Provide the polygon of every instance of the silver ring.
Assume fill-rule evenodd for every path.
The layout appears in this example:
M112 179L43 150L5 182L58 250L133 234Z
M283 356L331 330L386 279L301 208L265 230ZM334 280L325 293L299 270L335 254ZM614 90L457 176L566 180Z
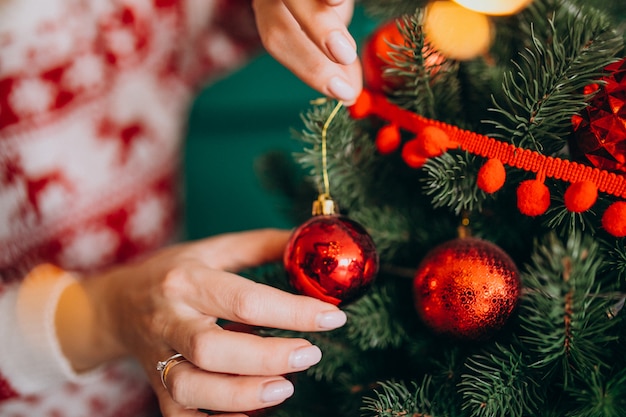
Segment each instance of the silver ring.
M162 361L158 361L156 366L156 370L160 372L160 377L163 385L167 390L166 379L168 374L173 367L181 363L189 361L181 355L183 354L177 353Z

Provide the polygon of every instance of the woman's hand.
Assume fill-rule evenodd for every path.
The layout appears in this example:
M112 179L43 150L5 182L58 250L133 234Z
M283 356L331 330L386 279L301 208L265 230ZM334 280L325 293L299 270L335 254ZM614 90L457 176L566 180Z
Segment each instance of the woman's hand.
M334 329L344 324L347 316L336 307L312 298L285 293L275 288L253 282L233 273L244 268L280 259L289 234L279 230L260 230L223 235L166 249L143 261L116 268L102 275L89 278L83 284L92 312L82 317L93 317L91 333L87 333L85 343L60 338L63 350L77 368L87 369L112 358L128 355L136 357L145 369L157 394L165 417L202 415L197 408L226 412L248 411L279 404L293 393L293 385L282 375L304 370L321 360L321 351L304 339L262 337L251 334L226 330L217 325L218 318L251 325L302 331L320 331ZM188 360L171 368L166 378L167 390L162 384L156 365L178 351Z
M353 104L362 89L362 77L360 64L357 58L356 44L346 27L352 16L354 0L253 0L258 30L264 45L268 52L307 84L323 94Z

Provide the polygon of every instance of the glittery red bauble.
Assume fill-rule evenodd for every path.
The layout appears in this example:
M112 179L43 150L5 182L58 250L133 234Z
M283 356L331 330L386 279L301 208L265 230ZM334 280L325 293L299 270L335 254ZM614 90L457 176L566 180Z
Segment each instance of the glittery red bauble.
M444 243L429 252L419 266L414 281L414 293L416 309L424 322L437 333L464 339L478 340L487 338L504 325L516 307L521 287L518 270L511 258L499 247L489 242L474 238L461 238Z
M585 89L586 93L595 93L588 106L578 115L572 116L573 136L571 146L574 157L595 167L606 170L624 173L626 172L626 58L605 68L611 73L603 78L605 85L594 84Z
M292 233L284 253L284 264L292 286L300 293L337 305L349 303L363 295L373 282L378 270L378 257L375 246L371 238L362 226L347 217L338 215L319 215L313 217L299 227Z

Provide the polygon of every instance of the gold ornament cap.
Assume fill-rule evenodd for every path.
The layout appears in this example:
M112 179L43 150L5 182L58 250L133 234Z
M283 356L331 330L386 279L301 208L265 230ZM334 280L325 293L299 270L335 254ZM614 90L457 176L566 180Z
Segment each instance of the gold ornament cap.
M329 195L325 194L320 194L317 200L313 202L312 209L312 216L323 215L331 215L336 214L337 208L334 202Z

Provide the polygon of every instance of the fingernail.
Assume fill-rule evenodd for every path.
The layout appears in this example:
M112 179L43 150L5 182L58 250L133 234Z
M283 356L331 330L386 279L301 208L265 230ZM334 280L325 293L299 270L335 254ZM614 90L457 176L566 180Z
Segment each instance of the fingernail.
M357 58L357 53L352 43L339 31L333 31L327 39L327 47L335 60L339 63L344 65L348 65L354 62Z
M293 395L294 391L294 387L292 383L286 380L276 380L265 383L261 392L261 401L266 403L280 401L285 399Z
M341 310L337 310L318 314L317 323L320 328L329 330L337 328L342 326L347 322L347 317L345 313Z
M328 86L329 92L337 98L344 101L351 101L356 99L356 91L345 81L339 77L333 77L330 81Z
M291 353L289 360L290 366L297 369L307 368L317 363L321 360L322 354L321 350L317 346L313 345L297 349Z

